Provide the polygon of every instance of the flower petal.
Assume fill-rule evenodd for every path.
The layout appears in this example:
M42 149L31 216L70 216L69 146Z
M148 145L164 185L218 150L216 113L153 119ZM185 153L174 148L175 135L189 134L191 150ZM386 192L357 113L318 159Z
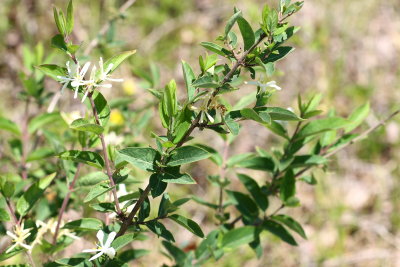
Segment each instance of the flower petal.
M85 63L85 64L82 69L80 73L81 78L82 77L85 76L86 73L91 63L89 62Z
M106 255L112 259L113 259L116 253L115 249L111 247L112 248L107 248L104 252Z
M100 252L89 259L89 261L91 261L98 258L104 254L104 252L102 251Z
M106 243L105 242L104 247L109 248L112 242L115 238L116 234L116 232L111 232L108 236Z
M96 235L96 236L99 241L101 245L101 247L104 247L104 242L103 244L104 238L104 232L101 230L99 230Z
M90 253L102 251L101 249L86 249L81 252L87 253Z

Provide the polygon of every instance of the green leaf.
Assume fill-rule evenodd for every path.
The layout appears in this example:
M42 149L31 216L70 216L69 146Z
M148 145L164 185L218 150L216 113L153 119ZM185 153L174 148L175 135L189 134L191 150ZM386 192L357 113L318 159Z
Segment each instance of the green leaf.
M158 211L158 217L163 217L167 215L171 206L170 198L168 194L169 193L164 193L162 197L160 203Z
M40 148L38 148L29 153L29 154L26 159L26 162L30 162L34 161L39 160L50 157L54 155L54 151L52 148L42 147Z
M250 49L251 47L255 42L255 37L254 32L250 24L242 17L238 17L237 21L240 31L242 35L244 46L244 51L246 51Z
M275 164L272 158L256 156L250 156L252 157L247 157L242 160L236 164L234 165L237 167L252 169L257 170L273 172L275 169Z
M127 234L120 236L113 241L111 245L116 251L122 248L132 242L136 238L136 234L129 233L131 234Z
M359 107L352 112L348 118L349 124L349 125L344 128L345 132L345 133L349 133L360 125L368 115L370 110L370 106L369 103L365 103L365 104Z
M132 261L148 254L152 251L144 249L143 249L128 249L130 250L123 251L123 252L119 254L118 258L124 262L130 262Z
M118 151L116 156L115 165L118 166L125 161L141 169L149 171L154 171L156 168L156 161L160 161L161 157L157 150L150 148L133 147L129 147Z
M222 164L222 157L219 153L218 151L211 147L201 144L195 144L196 147L199 147L204 150L211 154L210 159L210 160L219 166L223 165Z
M302 119L296 115L296 114L291 111L290 110L278 107L266 107L268 108L263 107L255 108L255 110L258 112L265 112L269 114L272 120L292 121L301 121Z
M57 156L60 158L66 160L71 160L75 162L79 162L82 163L101 169L104 167L104 161L101 155L95 152L90 151L70 150L68 151L63 152Z
M210 42L201 42L200 45L209 50L221 56L226 57L231 55L232 53L228 50L224 48L217 44Z
M211 156L212 155L205 150L201 148L194 146L184 146L176 149L172 152L173 154L169 157L167 162L167 166L177 166L202 160L207 158Z
M136 53L136 50L132 50L124 52L123 52L119 54L115 55L104 62L103 67L104 70L107 70L110 65L112 64L112 68L110 70L108 74L111 74L114 70L118 68L121 63L129 57ZM100 77L101 72L100 69L96 72L96 79L97 81Z
M10 258L24 251L25 251L25 249L18 247L15 248L11 251L8 253L4 252L0 254L0 262Z
M285 202L295 195L296 191L296 181L292 169L288 169L290 170L287 170L284 177L282 178L280 186L280 197L283 202Z
M77 187L84 186L93 186L103 181L107 181L109 180L108 176L104 172L98 171L97 172L93 172L85 175L79 178L77 182Z
M55 177L57 173L53 173L41 179L35 183L31 185L27 191L19 198L16 205L16 209L18 213L22 216L23 216L28 213L29 210L33 207L37 200L39 200L42 196L45 190L51 183Z
M67 229L85 231L94 231L99 230L103 228L103 222L98 219L92 218L84 218L77 220L66 223L62 228Z
M10 221L11 217L10 219L10 216L6 210L2 208L0 208L0 222L5 222Z
M59 112L54 112L50 113L44 113L37 116L30 120L28 124L28 129L29 133L33 133L37 130L41 128L46 125L54 123L58 121L62 121L62 118Z
M7 198L11 198L13 195L15 191L15 186L14 182L10 181L7 181L7 178L4 178L0 177L0 190L4 197ZM4 179L3 181L1 180Z
M196 88L216 88L220 87L220 84L213 80L212 76L210 76L206 75L208 76L203 76L199 78L192 83L192 86Z
M161 180L166 183L186 184L196 184L196 182L190 175L186 173L182 174L179 171L179 167L177 170L174 168L165 168L162 174L160 174Z
M162 181L162 178L163 176L157 173L153 173L150 177L150 181L151 191L152 197L155 198L159 196L164 192L167 187L168 184L167 183Z
M61 80L56 76L66 76L67 74L67 69L63 67L57 66L59 65L49 64L41 64L43 65L36 66L36 68L43 72L46 75L52 78L57 81Z
M234 25L238 18L242 16L242 12L240 11L239 11L235 13L228 21L225 27L225 38L226 38Z
M204 234L198 224L192 220L177 214L173 214L173 215L168 216L168 218L174 221L185 228L189 231L198 236L202 238L204 237Z
M158 235L156 236L160 236L168 241L176 242L171 232L168 230L166 228L163 224L158 221L150 221L145 225L154 233Z
M187 92L187 98L188 102L191 102L195 94L195 89L192 85L193 80L196 78L194 73L192 69L189 64L184 61L182 61L182 69L186 86Z
M105 213L110 213L116 212L115 208L115 204L114 203L106 202L101 202L103 203L98 203L90 204L90 205L94 210Z
M111 112L110 108L106 100L102 94L97 90L94 90L92 96L98 115L101 125L101 126L105 127L108 123ZM89 98L86 98L85 103L88 109L88 110L92 110L92 107Z
M243 216L251 218L256 218L259 214L259 210L255 202L247 195L240 192L234 191L226 190L227 194L233 203L236 207L243 215Z
M74 1L70 0L68 4L67 10L66 27L66 32L67 34L71 34L73 30L74 24L74 18L73 14L74 10L73 6L73 2Z
M254 241L256 237L256 228L253 226L246 226L234 229L233 229L229 231L225 234L223 236L221 245L223 248L234 249L242 245L250 243Z
M260 208L264 211L268 208L268 204L269 205L267 196L263 194L259 186L256 181L252 178L244 174L237 174L239 179L243 184L249 192L253 198Z
M68 50L67 45L65 42L63 35L59 34L56 34L51 40L51 46L55 48L57 48L65 52L69 51Z
M148 217L149 217L151 209L150 202L148 197L146 197L143 202L140 208L138 215L138 219L141 223L142 222ZM139 188L140 195L143 195L143 191L140 189Z
M288 140L289 140L289 138L287 134L287 130L280 124L274 121L272 121L271 124L265 124L263 125L277 135L282 137Z
M340 117L328 117L330 118L326 118L312 121L304 126L298 133L296 136L296 139L300 139L309 136L321 133L327 131L344 127L348 125L348 120L345 119Z
M60 34L64 36L65 36L65 22L64 17L62 11L58 11L56 7L53 7L53 10L55 22Z
M85 203L90 201L112 190L115 187L109 187L109 185L105 183L100 183L91 188L89 192L83 201Z
M10 132L18 136L21 135L21 132L17 124L14 123L14 122L3 117L0 117L0 130L5 130Z
M297 243L291 234L280 224L276 222L269 220L265 221L264 221L263 225L262 225L264 229L275 235L285 242L290 244L294 246L297 246Z
M177 264L177 266L188 266L185 265L186 259L188 254L187 254L182 250L171 243L166 241L162 241L163 246L166 248L169 253L174 259Z
M307 239L307 237L302 227L299 223L289 216L287 215L275 215L271 217L274 220L282 223L297 233L302 237L305 239Z
M271 62L275 62L282 59L295 50L293 47L281 46L279 47L271 53L269 55L265 61L263 62L266 63Z
M294 168L310 166L326 164L327 163L327 159L325 157L318 155L302 155L298 156L295 156L293 161L291 162L291 166Z
M78 131L91 132L91 133L100 134L104 132L104 128L101 126L97 124L91 123L86 119L81 118L75 120L71 123L70 128Z
M248 119L253 120L260 123L264 123L263 119L259 116L255 110L251 108L245 108L239 111L244 118Z

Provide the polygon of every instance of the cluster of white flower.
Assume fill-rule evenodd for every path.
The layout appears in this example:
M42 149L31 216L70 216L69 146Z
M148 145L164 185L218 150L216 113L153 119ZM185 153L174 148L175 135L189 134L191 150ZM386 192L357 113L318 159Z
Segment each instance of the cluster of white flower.
M32 250L33 246L26 244L25 241L30 235L30 230L33 228L24 229L24 222L20 222L22 223L19 225L15 225L14 228L13 232L7 231L6 234L12 238L14 243L9 249L7 249L6 253L8 253L13 250L16 246L19 246L24 248L30 251Z
M91 64L90 62L85 63L81 69L79 61L75 66L74 69L71 69L69 60L66 64L67 68L67 76L57 76L63 86L62 85L61 94L69 84L75 89L74 98L77 98L78 94L78 90L80 86L84 86L85 93L82 99L83 103L89 93L94 88L98 87L111 88L113 84L103 84L104 81L117 82L122 82L124 79L118 79L110 78L110 72L112 71L114 64L110 63L105 70L103 60L100 56L99 64L99 68L100 72L98 77L96 81L97 69L94 64L90 74L89 80L85 80L85 76Z

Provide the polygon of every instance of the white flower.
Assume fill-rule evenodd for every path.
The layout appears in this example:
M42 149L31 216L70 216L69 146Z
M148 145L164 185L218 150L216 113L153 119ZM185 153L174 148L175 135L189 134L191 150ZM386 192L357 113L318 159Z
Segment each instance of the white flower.
M30 231L33 228L24 229L24 222L22 222L21 225L15 225L14 228L14 233L13 233L9 231L6 232L8 236L9 236L13 239L12 241L16 244L14 244L5 252L7 253L11 251L17 246L23 247L24 248L28 250L32 250L32 246L25 244L25 239L31 234Z
M100 75L99 79L102 81L108 81L119 82L123 82L123 79L118 79L110 78L109 76L112 69L114 65L112 63L108 65L106 70L104 70L104 66L102 57L100 57L99 63L100 71ZM104 87L112 87L112 85L110 84L105 84L100 86Z
M267 87L272 88L273 88L277 90L281 90L281 86L280 88L276 83L276 81L271 81L264 84L258 81L248 81L250 82L245 82L245 84L248 84L257 86L263 88L261 89L269 88Z
M209 109L216 109L216 111L218 111L216 107L218 106L217 98L213 96L211 92L208 92L208 93L201 97L202 101L203 101L199 108L190 104L189 109L194 110L199 110L200 112L200 118L199 123L203 123L205 119L206 116L208 120L208 121L214 124L215 120L208 112Z
M76 70L72 71L69 65L69 60L66 64L67 68L67 76L57 76L58 79L60 79L63 86L61 90L63 93L63 90L67 87L70 82L71 86L75 88L75 91L74 98L77 98L78 90L79 86L83 85L87 85L93 81L86 81L85 82L84 77L91 63L89 62L85 63L81 70L79 62L76 64L75 69Z
M83 252L91 253L94 252L100 252L95 255L88 260L91 261L105 254L110 258L113 259L116 253L114 248L111 247L111 243L112 243L116 235L116 232L112 232L109 234L107 239L105 243L103 243L104 237L104 232L101 230L99 230L96 235L98 240L99 240L99 244L97 249L91 249L83 250Z
M55 218L50 218L46 223L40 220L36 220L36 224L39 229L37 235L33 243L31 244L41 244L42 242L43 236L48 232L49 232L54 236L58 222ZM77 236L72 232L71 232L67 229L62 229L64 222L62 221L61 220L59 228L58 237L65 236L69 237L76 240L80 239L81 238Z

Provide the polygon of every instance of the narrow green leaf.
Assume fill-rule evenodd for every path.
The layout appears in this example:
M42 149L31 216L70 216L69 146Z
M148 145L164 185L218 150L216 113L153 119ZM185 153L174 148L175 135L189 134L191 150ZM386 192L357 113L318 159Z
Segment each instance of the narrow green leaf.
M51 43L52 47L57 48L65 52L69 51L68 50L67 45L65 42L64 38L61 34L57 34L51 39Z
M163 224L157 221L150 221L145 225L154 233L158 235L156 236L160 236L166 240L169 241L175 242L175 240L171 232L168 230L166 228Z
M142 249L128 249L130 250L126 250L119 254L118 258L124 262L126 262L127 263L137 259L150 253L151 252L150 250Z
M63 67L57 66L59 65L49 64L41 64L43 65L36 66L36 68L43 72L46 75L52 78L57 81L61 80L56 76L66 76L67 74L67 69Z
M167 183L162 181L163 176L158 174L159 173L153 173L150 177L150 181L151 191L152 197L155 198L159 196L164 192L167 187L168 184Z
M166 248L169 253L174 259L177 264L177 266L185 266L186 259L189 254L186 253L182 250L171 243L166 241L162 241L163 246Z
M98 115L101 125L101 126L105 127L108 123L111 112L111 110L105 98L98 90L94 90L92 96ZM88 110L92 110L91 102L90 102L89 98L86 98L85 103L88 109Z
M10 221L11 217L10 219L10 216L6 210L2 208L0 208L0 222L5 222Z
M83 218L78 220L77 220L66 223L63 227L65 229L77 230L84 231L94 231L102 229L103 225L103 222L98 219L92 218Z
M271 217L274 220L282 223L297 233L302 237L305 239L307 239L307 237L301 225L291 217L287 215L283 215L275 215Z
M71 34L73 30L74 24L74 17L73 12L74 14L73 2L74 1L70 0L68 4L67 10L66 27L66 32L67 34Z
M65 34L65 29L63 19L63 17L60 17L60 12L62 11L59 12L56 7L53 7L53 10L55 22L57 27L60 34L64 36Z
M65 160L71 160L75 162L79 162L101 169L104 167L104 161L101 155L95 152L89 151L70 150L68 151L62 152L58 157Z
M116 251L117 251L130 243L135 239L137 235L132 233L128 234L127 234L120 236L113 241L111 245Z
M157 150L150 148L133 147L129 147L118 151L116 155L115 165L118 166L125 161L129 163L138 168L149 171L154 171L156 168L156 161L160 161L161 157Z
M167 166L177 166L202 160L207 158L211 156L212 155L205 150L199 147L193 146L184 146L176 149L171 153L173 153L169 158L167 162Z
M256 181L252 178L244 174L237 174L239 179L243 184L249 192L253 198L260 208L264 211L268 208L268 204L269 205L267 196L263 194L259 186Z
M51 183L55 177L57 173L53 173L41 179L35 183L31 185L28 189L18 200L16 205L16 209L18 213L22 216L26 215L28 212L34 205L42 196L45 190Z
M194 73L192 69L189 64L184 61L182 61L182 69L186 86L187 92L187 98L188 102L191 102L195 94L195 89L192 85L192 83L195 79L196 78Z
M250 24L242 17L238 17L237 20L238 25L241 33L242 35L244 46L244 51L246 51L250 49L251 47L255 42L255 37L254 32Z
M242 17L242 13L243 12L239 11L235 13L228 21L225 27L225 39L229 33L237 20L241 15Z
M41 128L46 125L51 124L58 121L62 121L62 118L59 112L54 112L50 113L44 113L37 116L30 120L28 124L28 129L29 133L33 133L37 130Z
M70 128L78 131L91 132L91 133L100 134L104 132L104 128L103 127L99 125L94 123L90 123L89 120L81 118L75 120L71 123Z
M300 139L309 136L321 133L327 131L335 129L338 129L347 126L349 122L345 119L340 117L328 117L330 118L325 118L317 120L312 121L304 126L298 133L296 136L296 139Z
M293 171L290 169L286 171L285 175L282 179L280 186L280 197L283 202L285 202L295 195L296 189L296 182Z
M179 224L185 228L189 231L198 236L202 238L204 237L204 234L198 224L192 220L177 214L173 214L173 215L168 216L168 218L174 221Z
M186 184L196 184L196 182L190 175L186 173L182 174L179 172L179 168L178 170L174 170L173 168L165 168L162 174L160 174L161 180L166 183Z
M246 226L234 229L233 229L229 231L225 234L224 235L222 239L222 244L221 244L223 248L233 249L245 244L247 244L254 241L256 237L256 228L253 226Z
M262 225L264 229L280 238L282 240L289 244L294 245L292 246L297 246L297 243L293 237L283 226L276 222L269 220L265 221L264 221L263 225Z
M255 202L247 195L240 192L234 191L226 190L227 194L233 203L240 212L246 217L252 218L256 218L259 214L259 210Z
M199 78L192 83L192 86L196 88L216 88L220 87L220 84L213 80L214 79L210 76L203 76Z
M112 66L109 72L110 75L115 69L117 69L122 62L131 56L136 53L136 50L133 50L129 51L123 52L112 57L105 61L103 67L104 70L107 70L112 63ZM99 69L96 73L96 80L100 78L101 71Z
M17 124L12 121L7 119L3 117L0 117L0 130L5 130L10 132L18 136L22 133L21 132Z
M349 122L349 125L344 128L345 132L345 133L349 133L360 125L368 115L370 110L370 104L368 103L364 103L366 104L362 105L353 111L348 118Z
M201 42L200 45L209 50L221 56L226 57L230 56L232 53L228 50L224 48L217 44L210 42Z
M115 187L110 187L108 184L104 183L100 183L91 188L89 192L83 201L85 202L83 203L89 202L98 197L112 190Z

